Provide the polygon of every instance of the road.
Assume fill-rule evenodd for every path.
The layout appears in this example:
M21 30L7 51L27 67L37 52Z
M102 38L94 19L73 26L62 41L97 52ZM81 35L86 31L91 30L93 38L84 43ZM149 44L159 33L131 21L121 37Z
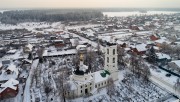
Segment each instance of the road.
M35 59L37 60L34 60L31 66L31 67L28 78L27 78L24 92L23 102L31 102L30 93L30 89L31 81L34 70L38 65L39 61L39 59Z

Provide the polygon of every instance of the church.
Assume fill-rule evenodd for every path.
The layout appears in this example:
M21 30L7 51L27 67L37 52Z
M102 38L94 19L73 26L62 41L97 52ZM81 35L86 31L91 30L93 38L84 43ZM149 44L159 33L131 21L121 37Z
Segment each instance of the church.
M87 66L83 63L84 57L83 59L83 54L80 55L80 62L78 67L74 69L71 76L70 75L70 79L68 82L70 85L70 90L66 92L65 91L65 96L69 98L85 96L85 95L92 94L97 91L98 87L99 88L105 87L108 83L108 79L111 78L115 81L118 80L118 74L117 57L117 45L114 43L108 43L104 50L105 54L105 62L104 69L96 72L91 73Z

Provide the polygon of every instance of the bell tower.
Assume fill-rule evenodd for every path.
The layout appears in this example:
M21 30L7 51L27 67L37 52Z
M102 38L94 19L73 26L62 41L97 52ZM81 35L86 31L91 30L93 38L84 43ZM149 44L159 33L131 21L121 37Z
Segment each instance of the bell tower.
M117 45L114 43L107 43L107 46L105 48L105 64L104 69L109 71L113 80L118 80L118 66L117 57L118 59L117 54Z

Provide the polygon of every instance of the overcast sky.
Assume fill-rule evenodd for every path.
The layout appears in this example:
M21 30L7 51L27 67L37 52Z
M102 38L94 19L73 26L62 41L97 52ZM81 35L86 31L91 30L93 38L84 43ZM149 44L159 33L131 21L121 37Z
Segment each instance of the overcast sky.
M128 8L134 7L137 8L180 8L180 0L0 0L0 8L96 8L111 7Z

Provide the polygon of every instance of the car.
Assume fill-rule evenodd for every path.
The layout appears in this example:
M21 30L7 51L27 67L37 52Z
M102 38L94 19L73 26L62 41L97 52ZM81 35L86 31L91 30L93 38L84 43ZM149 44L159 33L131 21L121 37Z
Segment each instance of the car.
M50 48L47 52L51 52Z
M172 75L169 73L165 75L167 76L165 77L170 77Z

